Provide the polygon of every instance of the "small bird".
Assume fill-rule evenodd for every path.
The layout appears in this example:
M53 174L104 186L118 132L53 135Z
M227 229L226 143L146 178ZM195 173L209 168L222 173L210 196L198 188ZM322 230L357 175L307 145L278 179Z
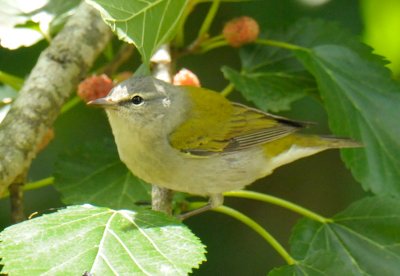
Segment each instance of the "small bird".
M223 201L222 193L243 188L256 180L272 173L274 169L291 162L327 149L337 148L360 147L359 143L348 139L296 133L310 123L295 121L271 114L237 103L231 102L218 93L204 88L185 86L175 86L152 77L133 77L115 86L106 97L93 100L87 104L105 108L114 135L120 158L135 175L149 183L177 191L210 197L209 204L196 213L221 205Z

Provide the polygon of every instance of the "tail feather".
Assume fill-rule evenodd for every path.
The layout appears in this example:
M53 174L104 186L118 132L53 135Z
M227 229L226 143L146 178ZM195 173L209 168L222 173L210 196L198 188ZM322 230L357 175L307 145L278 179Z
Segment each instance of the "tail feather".
M325 145L329 148L352 148L363 147L363 144L357 141L347 138L338 137L332 136L318 136L322 144L322 146Z
M364 146L360 143L351 139L335 137L313 135L297 134L293 134L264 145L264 152L270 159L270 165L269 169L272 171L276 168L294 161L298 159L306 157L328 149L343 148L353 148Z
M263 146L266 154L271 157L276 156L284 152L289 151L293 147L308 149L311 156L311 152L317 152L322 151L327 149L344 148L353 148L362 147L363 145L358 142L348 138L343 138L331 136L325 136L313 135L301 134L295 133L274 141L267 143Z

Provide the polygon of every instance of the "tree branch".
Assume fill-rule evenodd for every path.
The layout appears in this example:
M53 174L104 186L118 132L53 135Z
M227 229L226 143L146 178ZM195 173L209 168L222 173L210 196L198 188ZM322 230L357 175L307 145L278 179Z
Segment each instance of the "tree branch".
M24 211L24 204L23 199L24 195L23 188L25 182L26 176L26 172L24 172L20 175L19 175L9 187L10 196L11 214L11 218L13 223L17 223L21 222L26 219Z
M36 154L36 147L55 120L62 106L75 88L80 80L84 77L96 58L106 45L112 35L109 28L102 20L96 10L83 2L69 20L62 31L57 35L50 45L40 56L37 63L30 74L8 114L0 126L0 195L4 193L9 185L18 175L27 170Z

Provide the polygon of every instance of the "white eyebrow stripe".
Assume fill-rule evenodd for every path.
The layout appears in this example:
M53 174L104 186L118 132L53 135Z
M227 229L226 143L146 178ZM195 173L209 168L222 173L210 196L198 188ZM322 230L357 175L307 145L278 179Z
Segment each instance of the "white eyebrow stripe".
M112 92L112 94L108 96L111 100L117 102L125 99L129 99L130 97L128 90L126 86L123 86L119 87L113 88L116 89L116 90Z

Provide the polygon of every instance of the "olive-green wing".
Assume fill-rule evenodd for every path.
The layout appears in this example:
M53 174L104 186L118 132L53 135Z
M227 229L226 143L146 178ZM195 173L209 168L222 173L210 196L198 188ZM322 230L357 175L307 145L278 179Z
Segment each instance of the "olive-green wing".
M229 141L228 145L224 148L224 152L235 151L270 142L286 136L302 128L306 127L309 123L290 120L282 117L273 115L265 112L239 104L233 102L234 109L234 113L230 122L230 132L228 133Z
M192 104L191 110L186 121L177 128L169 137L171 145L175 148L183 152L198 156L206 156L221 153L233 152L270 142L290 134L306 126L307 123L298 122L269 114L240 104L230 102L218 93L201 88L187 87L185 92L189 93Z

